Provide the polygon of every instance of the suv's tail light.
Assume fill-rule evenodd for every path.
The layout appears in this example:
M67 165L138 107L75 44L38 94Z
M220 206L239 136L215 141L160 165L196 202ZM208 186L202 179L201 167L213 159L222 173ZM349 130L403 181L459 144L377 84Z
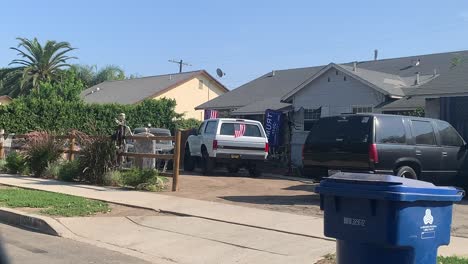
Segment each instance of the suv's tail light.
M377 146L376 144L370 144L369 147L369 161L373 163L378 163L379 161L378 155Z
M269 150L269 143L265 143L265 152L267 152L268 154Z
M213 142L212 146L213 150L217 150L218 146L218 141L217 140L213 140Z

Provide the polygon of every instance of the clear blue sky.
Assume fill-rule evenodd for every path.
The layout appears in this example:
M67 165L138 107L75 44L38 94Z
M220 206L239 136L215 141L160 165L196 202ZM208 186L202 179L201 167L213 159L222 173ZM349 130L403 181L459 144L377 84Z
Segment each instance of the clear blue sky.
M372 59L374 49L379 49L379 58L385 58L468 49L468 1L457 0L451 1L356 0L304 1L245 1L241 0L191 1L176 0L156 1L121 0L31 1L10 1L2 3L0 19L0 67L5 66L14 58L16 53L8 48L17 44L16 37L37 38L41 41L49 40L68 41L76 48L77 63L101 66L113 64L123 67L128 74L135 73L143 76L177 72L177 65L168 63L167 59L183 59L193 64L186 70L205 69L215 76L215 69L221 67L227 75L220 80L232 89L270 70L320 65L332 62L343 62Z

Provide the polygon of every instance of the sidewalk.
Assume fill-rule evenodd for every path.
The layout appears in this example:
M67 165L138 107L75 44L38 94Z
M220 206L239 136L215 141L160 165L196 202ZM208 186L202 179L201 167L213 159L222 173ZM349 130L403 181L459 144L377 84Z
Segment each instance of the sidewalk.
M133 206L153 209L158 211L162 211L220 221L287 233L318 238L325 238L323 235L323 218L298 215L258 209L233 205L177 197L154 193L124 190L87 185L80 185L51 180L0 174L0 184L67 194L79 196L115 203Z
M239 206L177 197L160 194L123 190L85 185L78 185L50 180L4 175L0 175L0 184L15 186L82 196L94 199L170 212L185 216L165 216L86 218L57 218L58 222L75 235L86 239L145 254L145 259L157 259L156 263L315 263L322 255L335 252L335 243L323 237L323 219L321 218L283 213ZM451 256L455 255L468 257L468 238L452 237L450 246L439 248L439 255Z

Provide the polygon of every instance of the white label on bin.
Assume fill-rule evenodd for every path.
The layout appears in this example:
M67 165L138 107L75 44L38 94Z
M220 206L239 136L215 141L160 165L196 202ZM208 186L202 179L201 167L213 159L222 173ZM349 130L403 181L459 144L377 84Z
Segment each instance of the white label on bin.
M426 209L422 220L423 220L424 225L420 227L421 231L421 239L431 239L435 238L437 225L433 225L434 221L434 217L432 215L431 209Z
M426 209L425 214L425 216L423 218L424 224L427 225L431 225L433 224L433 220L434 220L430 209Z
M365 227L366 221L365 219L361 219L355 218L344 217L343 223L346 225L360 226Z

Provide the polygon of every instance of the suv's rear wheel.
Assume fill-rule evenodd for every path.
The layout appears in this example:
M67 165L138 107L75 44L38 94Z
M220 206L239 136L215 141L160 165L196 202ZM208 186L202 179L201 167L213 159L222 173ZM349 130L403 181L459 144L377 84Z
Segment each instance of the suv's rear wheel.
M194 159L191 155L190 150L188 146L187 145L185 149L184 160L184 170L187 171L193 171L195 168L195 163Z
M414 169L408 166L401 166L403 167L399 167L396 171L396 175L404 178L415 179L417 179L417 175Z

